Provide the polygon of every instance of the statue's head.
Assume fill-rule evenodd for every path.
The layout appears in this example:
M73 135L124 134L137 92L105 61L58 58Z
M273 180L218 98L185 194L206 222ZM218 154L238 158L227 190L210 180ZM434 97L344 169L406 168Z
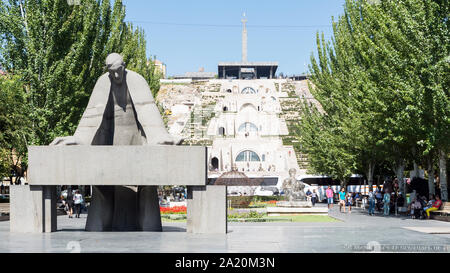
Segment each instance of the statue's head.
M112 53L107 56L106 61L106 66L110 75L110 78L117 84L121 84L123 80L124 77L123 77L125 69L125 62L123 61L123 57L119 54L117 53Z
M295 168L291 168L290 170L289 168L289 173L290 177L294 177L296 173L296 169Z

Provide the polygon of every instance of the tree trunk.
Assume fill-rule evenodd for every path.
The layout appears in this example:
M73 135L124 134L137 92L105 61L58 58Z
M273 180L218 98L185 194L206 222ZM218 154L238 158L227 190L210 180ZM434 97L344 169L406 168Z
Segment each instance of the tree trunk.
M440 151L439 149L439 157L440 181L441 197L442 201L448 202L447 180L447 176L446 163L447 157L445 151L441 149Z
M411 179L418 177L419 177L419 173L418 166L415 160L413 162L413 177L412 175Z
M435 194L434 176L434 172L432 156L430 155L428 158L428 171L427 169L428 175L428 180L429 194Z
M341 183L341 188L344 188L346 192L347 183L348 185L346 178L339 178L341 182L340 185Z
M405 161L402 159L396 162L395 171L398 180L400 192L402 192L403 195L406 199L406 183L404 182L403 175L405 167Z
M370 161L368 165L367 173L366 173L368 184L369 192L373 187L373 176L375 168L375 163L371 161Z
M417 158L416 155L416 149L414 145L412 148L412 154L414 159L413 160L413 173L411 177L410 176L411 180L414 178L419 177L418 164L417 164L415 159Z

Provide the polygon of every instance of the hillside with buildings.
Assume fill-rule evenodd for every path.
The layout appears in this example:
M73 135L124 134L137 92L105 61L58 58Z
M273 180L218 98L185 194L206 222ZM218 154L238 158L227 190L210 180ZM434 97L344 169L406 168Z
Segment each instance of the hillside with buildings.
M302 99L315 103L308 89L308 83L305 76L296 76L289 79L277 77L278 61L247 61L247 36L246 19L244 16L242 34L242 61L218 62L217 73L198 71L161 80L161 89L156 97L170 134L184 138L184 145L200 145L208 147L208 177L214 179L227 172L236 171L244 173L247 177L260 179L263 186L276 186L280 189L283 180L289 176L289 170L295 169L297 176L306 174L307 158L301 151L298 139L299 134L297 125L300 118L300 106ZM245 188L241 188L236 190L244 195Z
M163 83L156 99L162 110L170 133L185 138L184 145L201 145L208 146L209 177L216 177L225 172L231 171L233 167L251 177L267 178L267 183L275 186L288 176L289 169L293 168L297 170L297 175L306 174L307 160L306 156L300 152L300 148L296 139L296 123L299 119L299 106L301 98L312 100L306 80L296 81L285 79L255 79L251 80L227 79L217 79L188 83Z

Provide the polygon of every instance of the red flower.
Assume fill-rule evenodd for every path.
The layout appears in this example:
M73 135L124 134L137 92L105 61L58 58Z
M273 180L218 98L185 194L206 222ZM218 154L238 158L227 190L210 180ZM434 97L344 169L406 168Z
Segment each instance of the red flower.
M160 210L161 214L186 214L187 210L186 206L176 206L174 207L160 207Z

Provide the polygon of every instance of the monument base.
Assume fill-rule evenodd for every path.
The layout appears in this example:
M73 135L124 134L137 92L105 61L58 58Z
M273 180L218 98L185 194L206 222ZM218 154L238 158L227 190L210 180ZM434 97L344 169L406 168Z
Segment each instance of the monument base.
M156 186L141 186L137 187L129 186L93 186L93 194L91 204L89 211L85 230L98 232L105 231L162 231L158 194Z
M10 232L34 233L53 232L57 230L56 186L42 186L20 185L10 185Z
M276 204L277 207L296 207L307 208L305 207L311 208L312 206L312 202L310 201L278 201Z
M210 185L208 186L198 186L188 187L187 206L187 232L194 233L216 233L227 234L227 213L226 198L227 190L226 186Z
M268 207L267 212L268 216L294 215L328 215L328 208L313 207L311 201L300 201L294 200L292 201L280 201L276 203L276 207Z
M267 215L270 216L275 216L294 215L327 215L328 213L328 208L303 207L267 207Z

